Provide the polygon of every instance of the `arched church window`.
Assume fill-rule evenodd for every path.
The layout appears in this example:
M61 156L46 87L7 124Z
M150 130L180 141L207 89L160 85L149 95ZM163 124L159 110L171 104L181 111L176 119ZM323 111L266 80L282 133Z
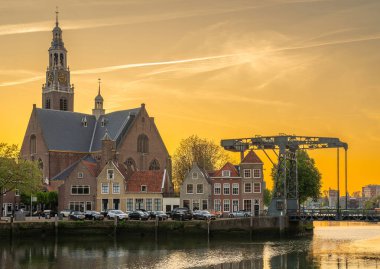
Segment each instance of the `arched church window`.
M160 170L160 166L158 160L155 159L150 163L149 170Z
M61 52L60 57L60 65L63 66L64 66L64 56Z
M127 167L133 170L136 170L136 164L133 158L128 158L124 163Z
M40 170L43 170L43 162L41 158L39 158L38 162L38 166Z
M67 111L68 110L67 105L67 99L63 97L60 99L60 110L65 111Z
M56 66L58 63L58 54L56 53L54 53L54 65Z
M51 107L51 102L49 98L48 97L45 101L45 109L50 109Z
M148 153L149 151L149 141L148 137L144 134L140 134L138 137L137 144L137 152L142 153Z
M36 137L33 133L33 135L31 135L30 140L30 153L31 155L36 153Z

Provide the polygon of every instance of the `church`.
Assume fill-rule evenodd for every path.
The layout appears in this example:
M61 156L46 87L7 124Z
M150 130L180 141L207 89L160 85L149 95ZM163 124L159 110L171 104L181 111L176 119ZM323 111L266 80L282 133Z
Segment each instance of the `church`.
M52 38L51 45L48 51L48 67L46 73L46 80L42 87L42 108L38 108L34 103L21 148L21 154L24 159L34 160L38 162L43 174L43 180L47 190L55 190L59 192L59 208L86 209L99 209L100 204L96 206L98 177L106 166L113 166L125 180L125 186L121 193L126 192L129 178L134 178L134 187L140 176L145 188L145 194L149 188L148 184L153 184L155 179L160 181L159 188L155 188L155 192L172 192L172 186L170 178L171 172L171 159L155 123L154 118L149 116L144 103L139 107L107 113L104 107L104 100L101 94L100 82L94 102L94 106L91 114L83 113L74 111L74 84L71 84L70 71L68 67L67 51L64 44L57 13L55 26L52 31ZM110 202L107 207L117 209L122 202L119 198L118 204Z

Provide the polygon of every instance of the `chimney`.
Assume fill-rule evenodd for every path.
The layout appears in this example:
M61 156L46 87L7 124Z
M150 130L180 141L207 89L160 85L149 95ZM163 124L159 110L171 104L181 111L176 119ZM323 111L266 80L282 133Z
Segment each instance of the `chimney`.
M111 139L110 134L109 136L107 129L106 132L103 138L102 139L101 160L101 165L103 166L107 164L107 162L111 161L116 160L116 143L115 141Z

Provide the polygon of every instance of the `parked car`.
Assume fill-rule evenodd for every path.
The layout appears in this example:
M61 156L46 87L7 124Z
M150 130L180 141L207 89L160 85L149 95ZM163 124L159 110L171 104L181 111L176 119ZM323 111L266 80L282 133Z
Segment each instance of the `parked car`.
M128 214L127 214L120 210L109 210L107 214L107 218L110 219L112 219L116 218L120 220L124 219L128 219Z
M150 213L150 218L152 219L156 219L157 216L159 220L167 220L168 218L167 214L165 212L161 211L153 211L151 212Z
M187 208L175 208L172 212L171 218L174 220L191 220L193 216L191 211Z
M228 217L230 218L239 217L248 217L252 216L252 213L250 211L240 210L238 211L237 211L229 213Z
M199 210L193 213L193 217L194 219L205 220L210 220L208 219L215 220L216 218L217 217L209 212L210 211L205 210Z
M84 220L85 218L85 216L83 212L77 211L72 211L69 215L68 219L69 218L71 220Z
M52 210L44 210L41 214L42 217L49 218L53 217L58 213Z
M216 218L220 218L224 215L223 214L221 211L213 210L213 209L209 211L211 213L209 214L215 215Z
M73 210L67 209L63 209L65 210L60 211L60 215L61 213L63 217L68 217L69 215Z
M136 210L137 211L134 211L128 214L128 218L131 220L147 220L149 219L149 215L144 212Z
M85 219L94 220L103 220L104 218L104 217L100 212L94 211L86 211L84 212L85 218Z

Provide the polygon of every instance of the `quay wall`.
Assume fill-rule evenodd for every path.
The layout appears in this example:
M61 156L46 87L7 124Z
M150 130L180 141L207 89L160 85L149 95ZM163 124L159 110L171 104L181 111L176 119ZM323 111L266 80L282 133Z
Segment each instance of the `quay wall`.
M286 236L302 236L312 234L313 226L311 222L291 222L285 217L256 217L252 218L243 218L221 219L214 220L210 222L198 220L186 221L162 221L158 222L152 221L123 221L117 222L112 220L98 221L60 221L26 222L0 223L0 238L8 237L15 238L31 237L66 236L70 235L83 237L101 235L111 235L113 236L124 235L141 237L148 236L155 238L177 236L175 237L198 236L212 238L240 237L253 239L266 237L275 238Z

